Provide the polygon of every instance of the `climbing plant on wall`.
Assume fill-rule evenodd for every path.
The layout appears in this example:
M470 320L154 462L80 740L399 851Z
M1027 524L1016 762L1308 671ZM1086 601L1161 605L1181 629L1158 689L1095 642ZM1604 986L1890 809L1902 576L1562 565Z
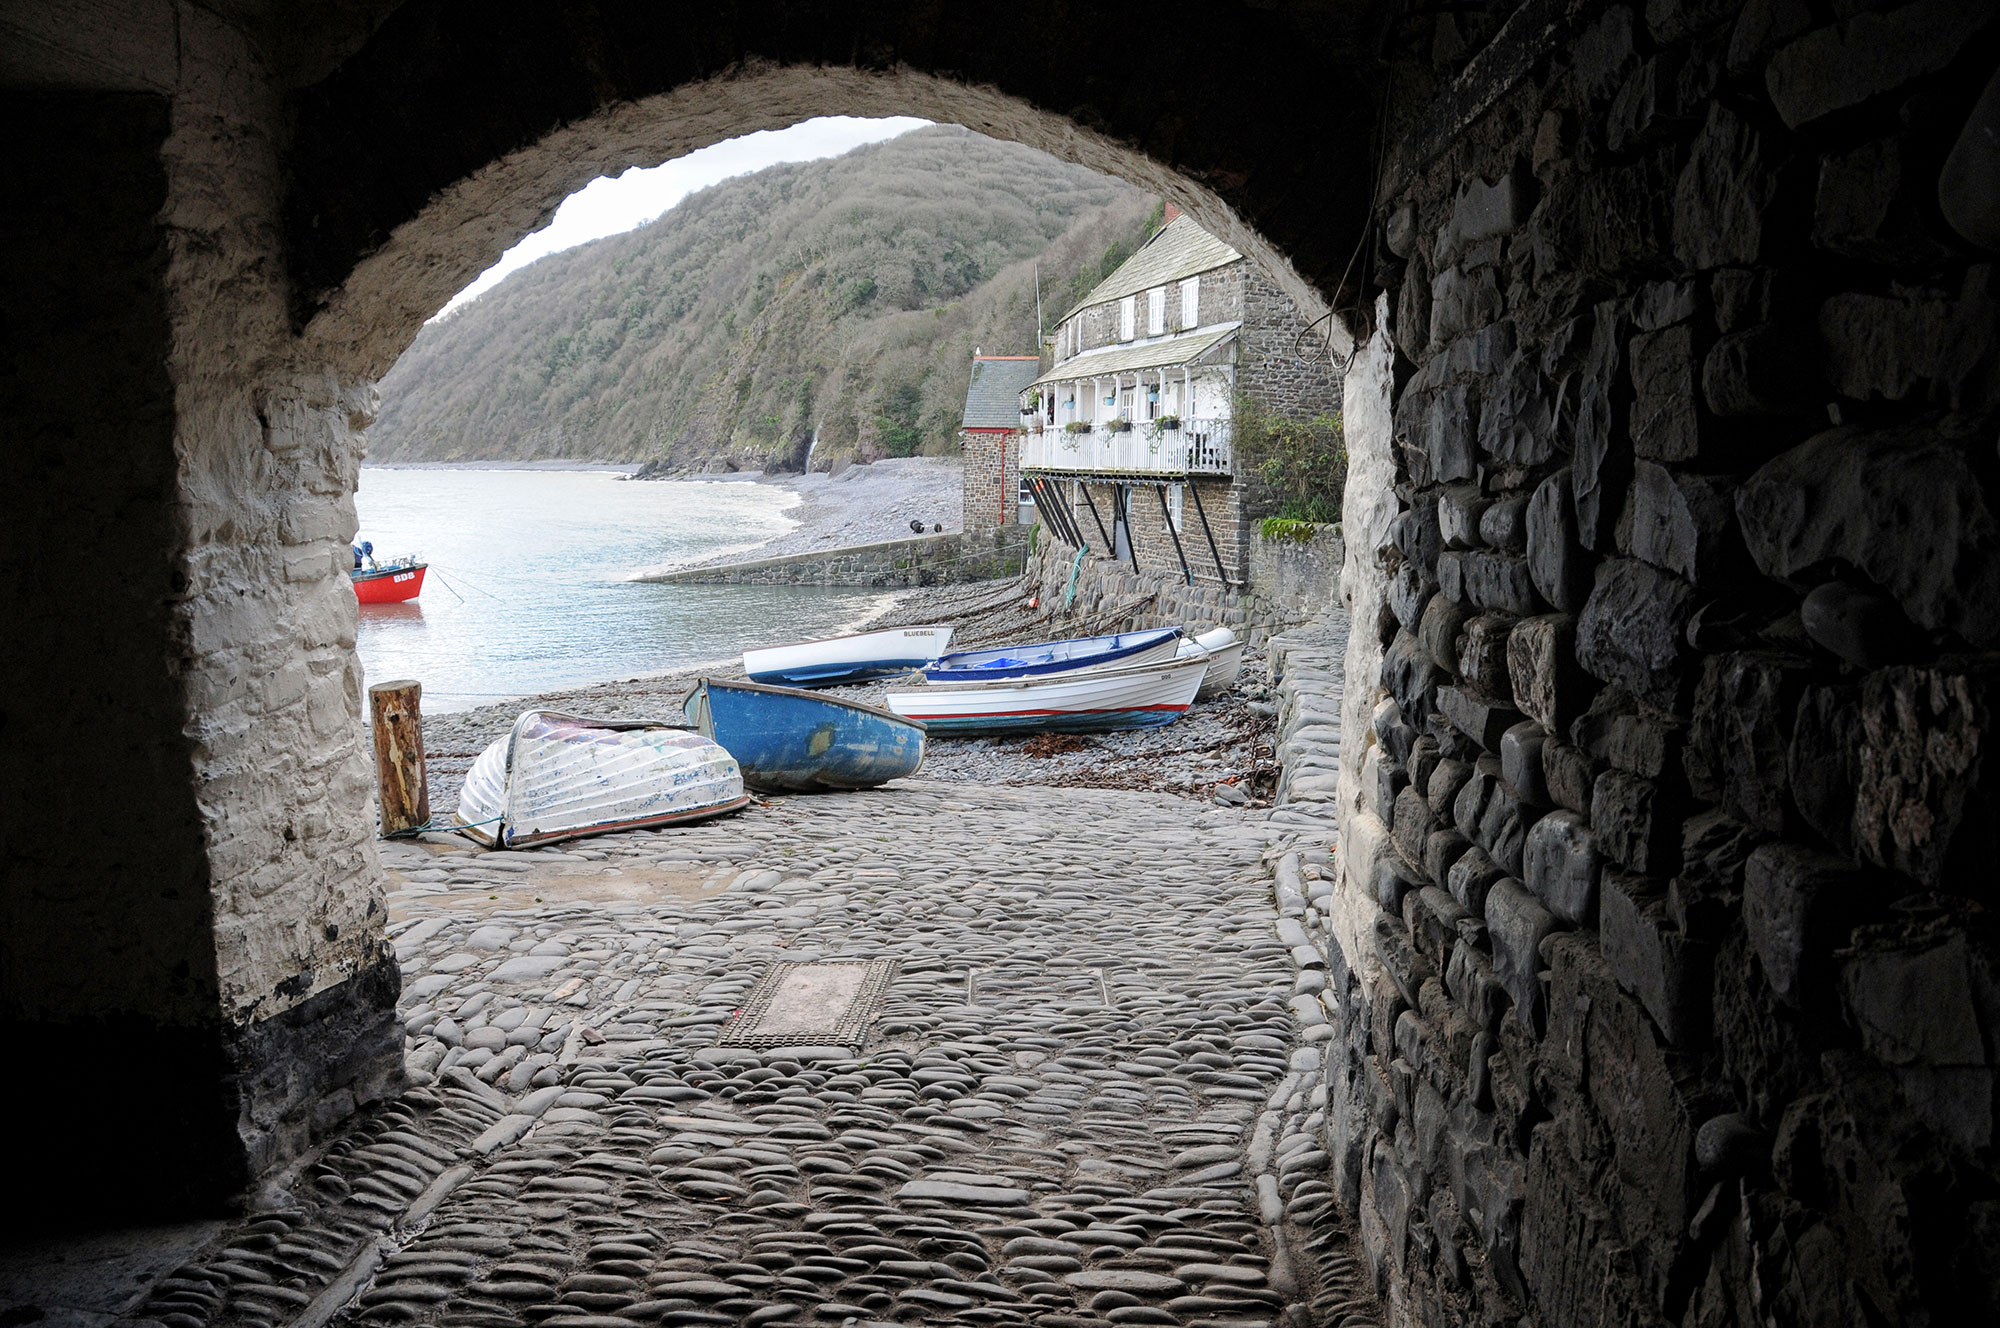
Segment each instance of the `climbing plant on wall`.
M1347 471L1347 456L1341 417L1337 414L1322 414L1300 419L1270 411L1248 397L1239 395L1235 407L1234 456L1239 475L1259 481L1277 505L1276 516L1295 521L1330 523L1339 521Z

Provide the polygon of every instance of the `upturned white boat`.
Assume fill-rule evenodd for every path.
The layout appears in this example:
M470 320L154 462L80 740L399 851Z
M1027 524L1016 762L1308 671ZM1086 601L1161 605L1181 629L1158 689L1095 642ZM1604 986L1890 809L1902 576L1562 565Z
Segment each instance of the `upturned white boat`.
M1105 731L1158 726L1179 718L1193 701L1210 662L1206 656L990 681L942 682L931 680L911 690L889 692L884 702L893 713L924 722L932 735L954 735Z
M525 711L509 735L487 746L468 772L457 812L460 829L488 847L516 848L585 835L674 824L738 810L749 801L737 761L725 749L689 728L652 721L596 720L548 711Z
M908 672L934 662L948 648L953 630L952 626L917 626L885 629L814 641L801 642L744 651L744 672L755 682L807 688L854 682Z
M1205 700L1234 687L1240 673L1245 644L1229 627L1219 627L1192 638L1183 638L1179 645L1177 657L1183 660L1204 654L1208 661L1208 667L1196 696L1196 700Z

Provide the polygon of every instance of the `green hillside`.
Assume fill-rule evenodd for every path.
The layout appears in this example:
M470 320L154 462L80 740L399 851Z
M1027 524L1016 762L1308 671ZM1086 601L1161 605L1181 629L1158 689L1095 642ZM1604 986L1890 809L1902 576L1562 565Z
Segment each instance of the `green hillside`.
M1116 180L1023 147L940 125L827 160L774 167L694 194L650 225L537 261L455 313L427 325L381 384L382 406L368 443L374 461L576 458L654 462L677 472L726 468L801 469L817 429L813 466L952 447L973 353L1034 353L1036 262L1040 262L1046 313L1058 316L1136 246L1154 220L1153 200Z

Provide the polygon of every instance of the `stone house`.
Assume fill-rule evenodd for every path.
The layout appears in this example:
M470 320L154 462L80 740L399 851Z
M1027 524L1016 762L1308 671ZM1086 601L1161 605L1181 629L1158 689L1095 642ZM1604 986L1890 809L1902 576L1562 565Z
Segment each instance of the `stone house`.
M1327 356L1293 303L1250 261L1170 206L1166 225L1059 321L1054 330L1052 364L1021 392L1022 474L1048 524L1064 537L1133 564L1175 571L1183 577L1241 585L1247 572L1250 523L1270 506L1236 462L1232 447L1239 398L1282 416L1307 417L1339 410L1342 390Z
M1040 366L1039 356L986 356L975 351L960 432L964 467L962 529L969 531L1017 523L1019 517L1020 447L1025 420L1019 404L1021 394L1035 378Z

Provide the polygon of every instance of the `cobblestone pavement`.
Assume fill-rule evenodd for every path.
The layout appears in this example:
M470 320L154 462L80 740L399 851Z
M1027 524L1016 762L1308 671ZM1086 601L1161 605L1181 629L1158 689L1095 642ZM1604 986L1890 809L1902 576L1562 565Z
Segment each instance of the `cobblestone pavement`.
M912 782L873 792L778 799L733 817L674 830L608 836L532 853L480 853L449 837L385 846L415 1089L346 1130L285 1190L164 1281L134 1317L172 1326L418 1322L498 1328L626 1328L633 1324L1362 1324L1375 1313L1344 1235L1333 1223L1321 1148L1323 1017L1302 1017L1322 977L1272 903L1271 863L1313 888L1325 851L1285 852L1295 826L1154 793ZM718 1034L771 961L882 956L901 963L866 1045L758 1052L717 1047Z

